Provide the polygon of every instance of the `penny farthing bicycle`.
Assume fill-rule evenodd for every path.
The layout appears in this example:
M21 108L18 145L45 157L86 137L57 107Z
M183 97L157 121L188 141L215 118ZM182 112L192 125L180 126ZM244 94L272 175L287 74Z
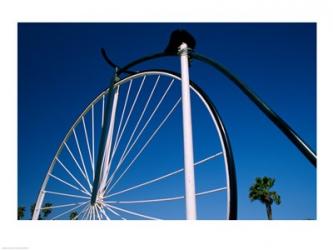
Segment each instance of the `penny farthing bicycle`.
M103 49L102 54L107 62L117 70L111 86L95 98L79 116L62 141L52 161L39 193L32 219L46 218L53 220L81 220L172 219L237 219L237 192L235 168L230 144L225 127L214 105L202 89L189 79L188 58L196 59L210 64L219 70L240 87L270 119L270 113L278 120L271 119L294 143L315 166L316 156L288 125L265 105L235 77L220 65L207 58L193 52L195 41L186 31L175 31L171 36L168 47L164 52L141 58L120 69L112 63ZM181 61L181 74L163 70L149 70L138 72L131 72L129 68L142 62L165 56L179 56ZM122 74L126 75L122 78L118 78Z

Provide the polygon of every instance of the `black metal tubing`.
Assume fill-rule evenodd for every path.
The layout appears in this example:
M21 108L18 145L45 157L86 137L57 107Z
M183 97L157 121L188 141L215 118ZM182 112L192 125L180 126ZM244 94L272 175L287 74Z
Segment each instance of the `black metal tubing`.
M279 116L257 96L243 83L233 74L228 70L220 64L205 56L192 52L191 54L192 58L196 59L200 61L208 64L212 66L222 73L238 87L239 87L242 92L253 101L256 106L281 130L287 137L303 154L313 165L316 169L316 155L313 151L291 127Z
M233 74L228 70L220 64L211 59L207 57L191 51L190 55L189 53L190 58L196 59L213 67L219 71L223 74L230 80L253 102L287 137L298 149L312 164L316 168L317 163L317 158L315 153L293 129L279 116L266 104L258 97L242 82ZM167 56L177 56L173 54L168 54L164 52L158 53L146 56L133 61L122 68L120 68L118 72L119 74L127 72L129 68L146 61Z

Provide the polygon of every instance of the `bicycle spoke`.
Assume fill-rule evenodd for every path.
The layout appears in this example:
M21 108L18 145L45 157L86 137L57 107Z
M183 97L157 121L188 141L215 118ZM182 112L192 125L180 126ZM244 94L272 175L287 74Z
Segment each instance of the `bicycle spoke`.
M167 89L166 90L158 103L150 116L139 133L134 141L126 153L126 148L124 151L114 171L108 181L107 188L109 183L109 186L115 174L128 155L131 150L134 146L144 131L146 127L147 127L151 120L154 116L156 112L159 108L170 89L173 85L174 81L174 78L169 84Z
M104 119L105 105L105 95L103 95L102 100L102 112L101 127L105 126L104 125Z
M108 206L107 205L106 203L104 207L108 210L113 214L115 215L123 220L127 220L127 219L118 214L118 213Z
M182 172L184 171L184 168L182 168L177 170L159 177L153 179L136 185L125 189L111 194L104 197L105 198L111 197L114 196L139 188L156 182L172 176ZM205 158L195 163L194 166L196 166L202 164L219 156L223 154L222 152L219 152L215 154ZM108 191L107 195L109 193Z
M67 150L70 154L72 158L76 164L76 165L80 171L80 172L87 182L88 182L87 178L83 171L72 152L66 142L64 142L64 144Z
M122 125L124 114L126 110L128 99L132 84L133 80L131 80L129 84L129 85L125 99L125 103L123 109L120 120L117 131L115 139L115 144L118 140L120 129ZM113 150L112 157L113 155L115 150Z
M161 202L178 200L186 198L185 197L184 195L182 196L169 197L153 199L136 200L118 201L105 201L105 203L110 204L131 204L148 203ZM199 196L213 193L225 190L228 188L224 187L220 187L222 188L218 188L205 191L198 193L196 193L196 196Z
M116 143L115 141L115 152L116 150L117 149L120 142L122 138L122 136L125 130L132 113L133 110L135 106L140 93L144 82L146 78L146 76L144 76L142 80L138 91L133 102L128 115L125 122L124 126L120 134L119 139Z
M90 144L87 131L85 122L84 115L82 118L82 122L83 124L85 137L88 151L89 156L91 165L92 173L93 171L93 167L94 169L93 164L94 166L93 162L92 155L90 147Z
M89 203L84 207L83 208L80 213L79 213L72 219L74 220L78 219L81 214L82 214L82 220L84 216L84 214L89 208Z
M94 140L95 136L95 132L94 119L94 105L92 105L91 114L91 123L92 139L92 163L93 161L92 168L92 176L95 176L95 138Z
M66 204L53 206L43 207L39 209L41 210L50 209L59 208L73 206L88 203L86 202L78 202L80 203L76 203Z
M88 177L88 176L85 164L81 151L77 136L75 130L75 128L73 128L73 132L75 139L76 143L79 153L82 165L83 165L84 171L86 178L87 181L91 191L92 191L92 186Z
M181 100L181 98L179 98L175 105L173 107L161 123L153 133L148 140L144 145L139 152L134 158L125 170L118 178L111 187L110 189L111 191L114 187L120 180L128 170L133 164L143 151L154 137L157 133L159 130L164 124L173 112L180 102Z
M75 186L67 182L56 176L51 174L50 172L49 175L50 176L59 181L73 188L74 189L79 191L85 194L90 195L87 191L82 190Z
M113 209L117 210L133 215L146 219L155 220L161 220L161 219L154 217L148 216L141 213L134 212L126 209L120 208L119 207L107 204L104 205L107 207L109 207Z
M151 91L147 101L136 124L134 129L133 130L131 135L126 146L122 155L120 158L121 159L123 159L124 155L125 155L126 151L128 148L137 129L140 123L142 118L145 113L147 108L154 93L160 78L160 76L159 75L153 87L152 91ZM168 91L169 90L165 91L168 92Z
M86 193L89 193L85 188L75 177L62 162L56 157L56 160L64 169L74 180Z
M71 197L86 199L90 199L90 197L86 196L82 196L70 194L58 192L51 191L45 190L44 193L47 193L57 195Z
M100 205L96 203L96 206L98 210L99 210L101 214L103 214L106 219L109 220L111 219L106 215L106 214L104 210ZM103 219L102 215L101 218L102 219Z
M82 206L87 203L88 203L88 201L84 203L77 206L75 206L75 207L65 211L65 212L62 213L50 219L53 220L62 216L63 215L64 215Z

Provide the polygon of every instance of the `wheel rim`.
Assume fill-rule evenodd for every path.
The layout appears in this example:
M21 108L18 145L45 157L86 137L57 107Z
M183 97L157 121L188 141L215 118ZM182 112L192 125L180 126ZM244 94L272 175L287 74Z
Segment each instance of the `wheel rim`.
M158 217L141 212L146 210L153 214L164 215L166 211L181 210L183 201L182 169L179 154L171 154L169 149L176 150L177 146L171 147L166 145L177 142L177 131L173 128L175 112L180 112L180 94L177 95L180 79L176 74L164 71L147 71L132 75L121 80L114 86L119 89L119 108L116 112L116 124L114 134L113 152L111 156L112 162L109 173L105 179L105 187L101 192L101 197L94 207L89 205L96 162L96 155L101 128L104 122L106 99L109 93L108 89L104 91L89 104L76 121L66 135L57 152L50 166L41 188L34 211L33 219L37 219L45 214L48 209L53 209L48 219L161 219ZM224 197L216 197L217 201L225 200L225 213L227 219L235 219L237 207L236 198L235 174L230 146L224 127L216 110L206 94L195 84L191 82L191 92L195 103L194 108L201 103L201 112L205 111L210 119L210 127L214 127L220 150L198 158L195 163L196 177L199 181L197 196L197 204L214 204L214 199L208 202L200 201L201 197L213 196L225 192ZM221 158L214 166L219 166L220 170L214 170L221 182L224 177L225 185L212 186L216 180L212 180L212 184L209 189L204 183L211 174L200 170L208 167L197 167ZM154 165L157 158L154 154L162 152L171 160L178 161L178 168L173 165L169 168L165 167L165 163L161 163L162 175L155 174L157 168L147 167L143 165ZM181 219L182 213L174 212L161 217L163 219ZM142 153L147 153L146 147L150 149L152 157L137 163L142 157ZM164 131L168 136L160 136L158 140L154 137L168 124L169 132ZM156 192L151 190L142 192L142 190L158 184L163 186L156 188ZM155 141L166 144L162 147L148 146ZM199 218L209 218L200 213L201 206L199 206ZM159 120L159 125L152 126L154 119ZM127 175L131 176L126 182L122 181ZM168 203L177 204L168 206L154 204L165 204ZM224 174L220 173L221 161ZM170 194L159 194L167 190ZM134 204L139 209L131 209ZM131 170L140 169L142 173ZM199 122L199 128L204 123ZM158 158L164 158L160 153ZM137 195L138 190L143 193ZM206 207L203 211L210 211Z

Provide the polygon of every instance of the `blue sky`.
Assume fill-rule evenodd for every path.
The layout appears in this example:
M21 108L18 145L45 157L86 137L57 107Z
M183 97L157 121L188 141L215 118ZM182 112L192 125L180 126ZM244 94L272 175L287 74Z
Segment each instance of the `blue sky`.
M176 24L137 24L72 24L19 24L18 35L19 42L18 123L19 132L18 147L18 204L28 206L34 202L47 168L64 136L76 118L92 99L108 86L112 72L99 55L99 49L104 46L115 63L123 65L136 58L163 50L167 43L171 31L178 28L187 29L196 38L197 44L196 51L217 60L228 68L242 80L297 131L312 148L316 151L316 24L234 24L230 23L220 24ZM239 219L265 219L264 206L258 202L251 203L248 198L248 189L257 176L270 176L276 178L275 190L282 196L282 205L273 208L274 219L316 219L316 171L311 165L281 133L233 84L213 69L199 62L193 62L191 68L191 79L200 85L212 99L221 115L229 134L236 164L238 187ZM166 68L177 70L178 62L174 57L143 64L140 68Z

